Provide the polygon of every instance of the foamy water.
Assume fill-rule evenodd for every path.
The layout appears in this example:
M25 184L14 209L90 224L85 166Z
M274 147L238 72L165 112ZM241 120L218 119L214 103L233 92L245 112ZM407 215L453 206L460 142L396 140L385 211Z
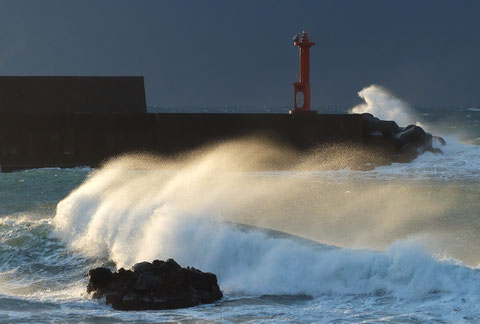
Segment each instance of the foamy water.
M77 191L58 206L57 215L53 221L60 235L76 249L93 256L111 258L118 266L129 267L140 261L173 257L183 264L188 264L217 274L222 288L228 294L235 296L280 295L299 295L320 296L326 294L348 295L353 294L390 294L398 299L420 300L438 292L478 297L480 285L480 274L458 262L436 260L419 244L412 241L395 242L384 252L368 250L354 250L296 241L292 239L273 237L254 229L237 228L234 224L222 222L221 216L214 217L214 211L196 204L196 210L186 210L168 199L160 198L146 209L131 211L130 204L128 208L118 207L114 208L102 197L94 207ZM107 203L108 214L102 213ZM96 196L101 196L102 192L92 192ZM80 203L72 206L72 201ZM118 201L117 197L109 197L114 200Z
M185 161L157 161L144 157L129 157L112 163L93 175L80 187L58 205L56 216L52 221L56 233L71 249L91 258L102 258L114 261L117 267L129 267L139 261L173 257L180 263L216 273L229 305L236 299L238 312L233 311L235 317L252 308L250 302L263 304L264 296L277 296L266 303L278 303L277 298L287 298L287 304L302 304L295 316L309 318L312 314L306 310L319 303L332 306L341 302L349 305L345 311L370 315L378 321L384 316L396 318L405 314L424 320L430 318L417 314L419 308L427 308L434 318L446 320L471 320L478 312L480 273L472 266L466 266L452 248L437 245L444 237L437 224L452 211L450 203L459 197L458 188L443 189L434 194L430 191L450 182L444 171L429 172L423 168L426 161L418 160L405 169L403 165L393 165L366 172L343 170L343 180L328 171L288 171L266 172L249 171L249 167L266 159L260 155L229 168L231 158L245 152L244 143L236 143L199 154ZM261 230L238 228L232 221L271 227L312 238L317 241L336 245L317 244L268 234ZM458 158L460 143L451 149L447 148L444 155L430 155L424 160ZM324 320L338 320L338 313L321 314ZM283 306L270 306L269 316L275 316ZM440 183L418 186L418 182L427 178ZM312 237L304 228L315 228L320 235ZM464 258L473 265L480 260L470 255ZM425 228L417 233L414 225L420 222ZM471 174L468 181L479 182L478 175ZM469 225L458 222L455 227L466 230ZM467 240L461 244L479 244L478 240ZM367 312L364 302L373 308L373 313ZM453 315L444 311L451 308L458 310ZM468 204L477 204L471 197L467 197ZM463 146L463 153L474 148ZM371 178L383 179L372 184ZM452 163L459 170L465 166ZM341 238L342 234L356 239ZM477 163L475 153L471 163ZM305 301L298 296L309 296ZM400 180L391 183L385 179ZM355 224L360 219L364 224Z
M2 218L1 270L3 302L16 311L1 311L6 322L14 320L36 322L54 318L61 321L123 321L146 322L154 321L223 320L236 321L293 320L331 322L439 320L450 322L474 322L478 314L480 275L475 266L479 260L464 252L479 245L474 237L459 243L465 247L457 251L459 241L452 241L450 247L438 245L444 231L454 232L464 239L469 227L477 238L480 227L470 218L462 223L449 204L463 197L461 213L475 213L478 194L478 178L460 183L476 190L468 196L448 178L439 177L433 184L420 179L385 180L404 174L403 165L385 167L384 180L366 178L366 173L344 170L345 177L332 176L332 171L251 171L243 164L232 170L222 167L235 151L231 146L225 158L217 149L181 163L129 157L115 162L98 171L80 170L36 170L6 175L12 187L26 185L35 188L48 181L65 183L60 179L79 174L86 181L55 207L55 197L27 213L19 212ZM143 313L116 312L101 301L92 301L85 292L87 270L96 266L128 267L138 261L173 257L180 263L216 273L226 297L214 306L203 306L185 310ZM313 239L306 241L255 228L256 225L278 229ZM238 226L234 223L246 223L255 227Z

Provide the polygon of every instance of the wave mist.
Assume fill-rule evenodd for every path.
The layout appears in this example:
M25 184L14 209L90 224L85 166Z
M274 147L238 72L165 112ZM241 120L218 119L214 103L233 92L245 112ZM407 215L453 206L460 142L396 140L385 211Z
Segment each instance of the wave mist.
M383 120L392 120L397 122L399 126L403 127L417 122L411 108L403 101L394 96L391 92L379 85L371 85L358 92L359 97L365 101L365 103L357 105L350 110L351 113L369 113Z
M56 215L52 222L56 229L56 234L72 248L92 257L103 257L114 261L118 267L128 267L139 261L173 257L180 263L216 273L222 289L232 294L275 294L368 293L381 290L400 295L426 294L439 289L452 289L457 286L464 292L479 284L480 280L471 287L460 282L459 276L473 276L470 269L451 263L438 262L419 246L411 243L411 238L443 231L439 222L449 216L450 202L456 198L455 190L447 186L433 192L427 185L363 180L337 180L312 171L311 167L322 157L322 151L298 157L292 152L262 141L244 140L221 144L172 159L163 159L143 155L125 156L110 162L92 174L84 183L58 204ZM281 237L235 225L237 223L275 229L323 243L319 244ZM376 248L387 252L361 251L330 247L324 244L353 248ZM436 271L442 280L426 280ZM409 243L391 243L407 238Z

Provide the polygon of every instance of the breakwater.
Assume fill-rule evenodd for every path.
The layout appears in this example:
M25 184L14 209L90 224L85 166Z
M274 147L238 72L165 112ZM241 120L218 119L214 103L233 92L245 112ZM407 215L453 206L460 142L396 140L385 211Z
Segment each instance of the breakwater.
M303 150L319 145L334 142L365 143L363 115L351 114L178 114L173 113L163 114L135 114L121 113L117 114L99 113L62 114L28 113L23 114L3 113L0 116L0 164L3 172L24 169L47 167L56 167L97 166L107 159L125 153L142 152L169 155L225 140L250 136L264 137Z
M0 76L0 113L147 113L144 84L144 78L139 76L32 76Z

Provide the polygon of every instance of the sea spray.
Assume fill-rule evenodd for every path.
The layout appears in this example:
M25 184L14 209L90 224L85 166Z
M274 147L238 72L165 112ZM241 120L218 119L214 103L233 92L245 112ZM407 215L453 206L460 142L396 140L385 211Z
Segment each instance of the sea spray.
M383 87L378 85L371 85L358 92L359 97L363 99L365 103L357 105L350 110L351 113L369 113L382 120L389 120L397 122L398 125L402 127L412 124L418 123L411 108L403 101L396 97L389 91Z
M144 156L127 156L111 162L92 174L84 183L58 204L56 215L52 222L56 229L56 234L73 249L91 257L104 257L112 260L120 267L126 267L143 260L174 258L180 263L216 273L222 289L231 295L296 294L320 295L325 293L344 294L369 294L388 293L401 298L422 298L439 291L474 295L480 281L476 272L460 264L437 261L416 245L399 243L387 248L395 240L427 232L435 232L438 219L450 212L449 203L456 195L446 187L433 194L421 186L389 183L371 185L367 182L338 183L320 178L316 181L308 174L289 171L280 176L258 173L258 168L268 161L283 156L267 144L240 141L225 144L202 150L180 158L168 160ZM309 237L321 242L348 247L385 247L386 252L332 248L319 244L313 246L290 239L275 237L256 230L245 230L231 222L259 225ZM309 157L297 161L305 164Z
M270 176L272 172L258 173L267 161L274 159L279 153L270 153L271 146L250 141L238 141L224 144L174 160L159 160L144 156L128 156L112 162L93 174L86 182L58 205L54 224L73 246L82 250L106 248L105 253L111 254L119 251L120 259L135 253L124 253L133 247L132 243L119 239L119 234L128 234L136 244L133 236L145 237L142 228L135 224L143 224L156 217L163 217L166 221L179 215L205 215L229 221L273 228L327 243L342 246L384 248L396 239L401 239L407 233L412 234L412 229L422 230L435 224L435 219L449 212L449 202L456 197L447 187L439 191L433 196L426 193L427 188L413 184L407 186L393 182L381 184L349 181L345 183L312 177L302 169L291 168L282 171L282 176ZM321 150L312 156L300 157L294 165L310 165L322 157ZM102 243L108 239L108 246Z

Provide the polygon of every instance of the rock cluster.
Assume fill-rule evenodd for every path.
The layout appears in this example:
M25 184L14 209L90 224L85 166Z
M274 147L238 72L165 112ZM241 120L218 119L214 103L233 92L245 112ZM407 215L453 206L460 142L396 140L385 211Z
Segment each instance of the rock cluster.
M436 137L424 131L421 127L414 125L410 125L406 127L400 127L393 121L387 121L381 120L368 113L362 114L364 126L364 136L367 143L373 145L380 147L388 154L390 162L410 162L419 155L427 151L442 154L441 150L432 146L433 139L438 140L443 146L446 142L440 137Z
M123 310L170 309L190 307L202 304L215 302L223 297L222 293L219 288L216 276L211 273L205 273L191 267L183 268L172 259L165 261L155 260L151 263L147 262L136 263L130 270L120 269L114 273L109 269L103 267L90 270L88 274L89 282L87 288L87 293L92 293L93 298L101 298L105 296L107 303L112 305L114 309Z

